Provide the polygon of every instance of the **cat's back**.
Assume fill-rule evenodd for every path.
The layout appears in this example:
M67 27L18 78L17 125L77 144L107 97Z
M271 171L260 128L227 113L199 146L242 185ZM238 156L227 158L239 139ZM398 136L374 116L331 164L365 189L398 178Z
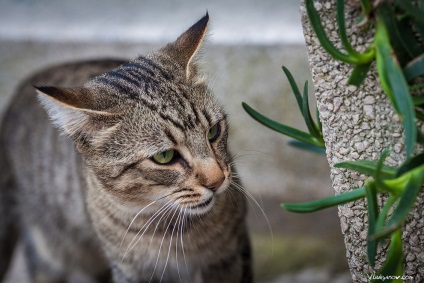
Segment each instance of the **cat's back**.
M2 121L0 139L0 169L10 180L1 181L0 197L13 193L13 198L17 203L20 230L24 237L31 239L35 245L42 246L46 244L57 247L55 255L43 255L46 259L62 257L78 261L74 263L102 273L105 264L102 258L98 258L98 246L93 237L94 233L87 215L84 200L84 193L85 182L81 166L81 159L70 139L62 134L54 127L37 99L36 89L32 86L59 85L66 87L82 85L87 81L96 76L117 67L124 62L117 60L101 60L58 65L37 73L25 81L18 87L6 112ZM0 211L11 209L13 205L0 203ZM84 253L78 253L77 246L83 246L91 257ZM48 239L41 235L40 230L50 235ZM0 281L1 277L2 260L0 257ZM70 267L74 264L69 262Z
M20 182L30 182L35 185L35 178L41 176L41 171L61 171L59 160L70 162L69 158L76 157L74 147L68 138L60 134L58 130L54 128L45 111L37 100L36 90L33 86L56 85L60 85L66 87L82 85L89 80L96 76L119 66L124 61L116 60L98 60L72 63L68 63L51 67L37 73L23 82L17 89L3 118L0 137L2 145L2 150L5 150L10 164L15 172L16 177L20 177L25 175L25 178L18 178ZM41 170L50 167L50 170Z

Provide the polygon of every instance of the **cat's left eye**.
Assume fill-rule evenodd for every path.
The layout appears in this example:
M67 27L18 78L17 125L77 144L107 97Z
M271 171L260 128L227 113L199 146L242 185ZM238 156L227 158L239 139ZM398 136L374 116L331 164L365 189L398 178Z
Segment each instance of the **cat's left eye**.
M209 142L212 142L216 140L219 136L221 131L220 124L218 123L209 129L209 130L207 134L207 139L208 137Z
M163 165L172 163L176 158L178 154L176 153L178 152L172 149L170 150L169 150L155 154L152 158L156 163L161 164Z

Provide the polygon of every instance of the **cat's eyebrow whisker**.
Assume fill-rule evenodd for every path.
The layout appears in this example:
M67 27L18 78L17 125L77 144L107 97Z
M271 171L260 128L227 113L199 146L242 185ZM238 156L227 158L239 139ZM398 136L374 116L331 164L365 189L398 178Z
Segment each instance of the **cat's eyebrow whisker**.
M150 225L163 211L167 209L172 201L173 200L171 200L166 203L152 215L146 223L142 226L138 232L134 237L132 241L129 243L127 248L122 258L122 262L123 261L125 257L135 246L140 240L144 234L147 230L147 229ZM139 234L140 236L139 239L136 241L136 240ZM141 231L143 231L144 232L140 235ZM134 243L135 240L136 242Z
M259 204L252 194L245 189L239 184L231 180L231 184L236 188L240 190L246 197L247 195L247 200L251 199L256 205L260 210L263 215L265 220L266 220L269 231L271 235L272 246L273 246L274 240L273 231L269 220L261 205ZM253 207L249 201L249 202L253 209ZM256 216L256 213L254 209L253 210L255 213Z
M174 210L174 213L173 213L171 218L163 234L163 235L159 248L155 264L154 268L152 272L151 279L150 277L149 283L151 282L154 276L154 274L156 270L159 260L161 251L163 244L165 238L168 230L177 211L178 210ZM166 260L165 269L166 267L167 262ZM160 281L161 283L162 278L162 276Z
M217 78L225 67L227 67L235 58L234 54L233 56L228 59L224 64L222 64L214 74L210 80L207 87L209 88L207 89L211 89L214 85Z

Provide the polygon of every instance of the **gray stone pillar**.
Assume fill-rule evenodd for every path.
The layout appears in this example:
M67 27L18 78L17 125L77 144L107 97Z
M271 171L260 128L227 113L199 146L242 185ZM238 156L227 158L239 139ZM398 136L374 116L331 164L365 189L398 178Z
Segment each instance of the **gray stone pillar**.
M301 8L302 21L317 102L323 126L323 133L327 151L327 158L331 168L331 177L334 190L338 194L364 185L366 177L350 170L332 168L334 164L341 161L349 161L363 159L377 159L384 148L391 148L392 152L385 163L395 166L400 164L404 157L403 131L398 117L380 87L374 66L363 84L358 88L347 84L348 77L352 69L349 65L335 60L323 50L310 25L303 4ZM366 255L367 220L367 211L364 199L338 207L342 233L345 237L346 253L354 282L369 282L367 275L375 272L368 263ZM412 282L424 282L424 223L423 192L405 225L403 235L404 240L405 266L405 274L413 277ZM333 43L340 49L342 45L339 39L336 21L335 0L317 0L315 4L327 33ZM359 51L363 51L372 37L363 35L355 26L359 8L358 4L354 7L346 7L346 27L353 27L348 31L352 44ZM382 259L378 258L376 269L381 266Z

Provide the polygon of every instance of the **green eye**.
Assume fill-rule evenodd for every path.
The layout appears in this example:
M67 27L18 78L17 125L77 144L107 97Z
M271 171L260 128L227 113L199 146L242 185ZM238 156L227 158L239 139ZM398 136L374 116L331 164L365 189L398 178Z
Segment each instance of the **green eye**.
M172 149L170 150L169 150L159 153L156 154L152 157L154 161L160 164L168 164L172 161L173 161L176 155L176 151Z
M212 142L216 140L219 137L220 133L220 127L219 122L209 129L209 130L207 134L207 137L210 142Z

